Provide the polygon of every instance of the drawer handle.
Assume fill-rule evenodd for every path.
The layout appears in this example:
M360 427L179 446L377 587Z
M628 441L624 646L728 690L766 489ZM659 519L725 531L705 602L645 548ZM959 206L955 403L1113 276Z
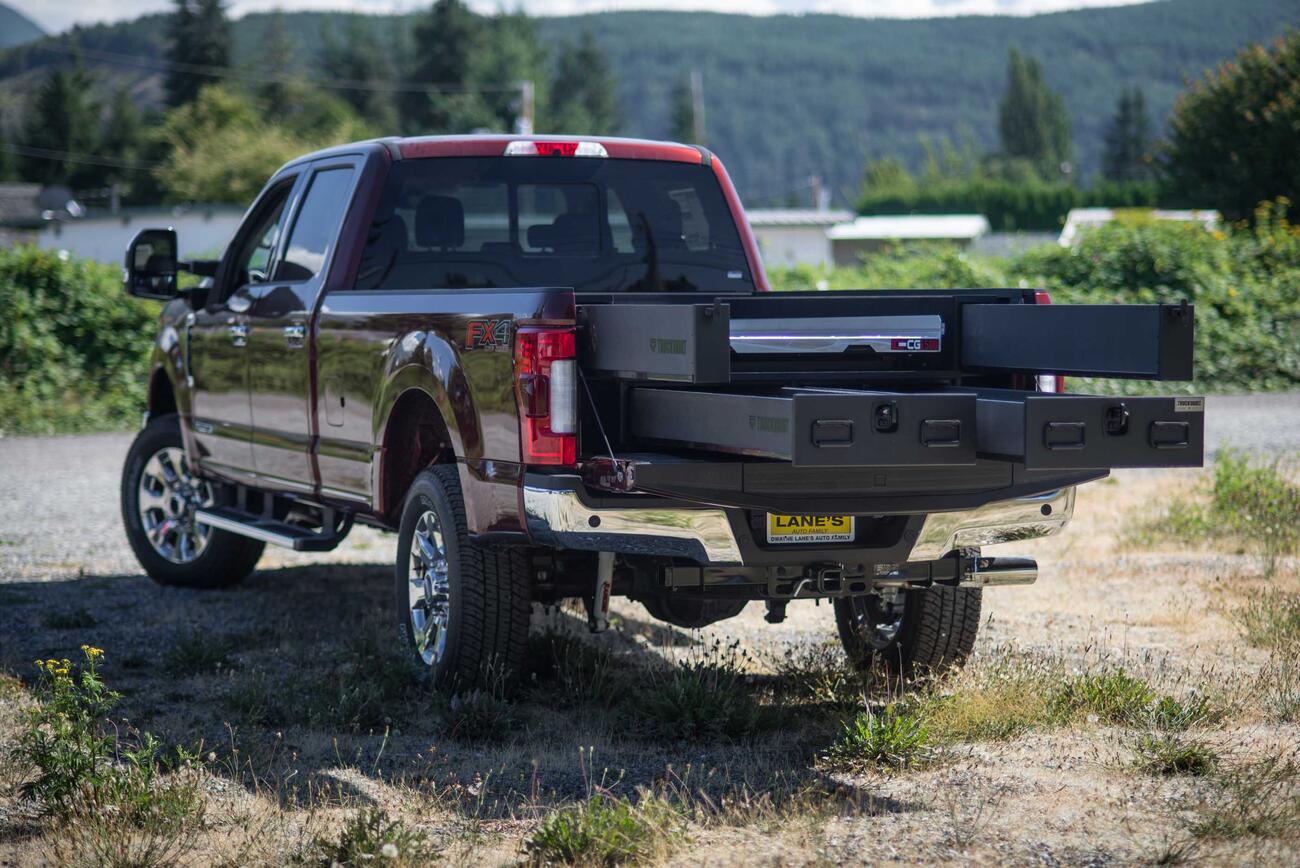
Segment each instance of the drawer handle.
M1185 422L1161 421L1153 421L1150 426L1149 433L1149 441L1151 446L1156 449L1175 449L1186 448L1189 444L1190 425Z
M846 448L851 446L853 442L853 422L849 420L824 419L814 421L812 429L812 443L819 448Z
M1079 450L1085 448L1085 439L1086 427L1084 423L1078 422L1047 422L1044 427L1044 447L1051 451Z
M941 448L958 447L961 443L961 421L957 419L929 419L922 422L920 429L920 440L924 446L932 448Z

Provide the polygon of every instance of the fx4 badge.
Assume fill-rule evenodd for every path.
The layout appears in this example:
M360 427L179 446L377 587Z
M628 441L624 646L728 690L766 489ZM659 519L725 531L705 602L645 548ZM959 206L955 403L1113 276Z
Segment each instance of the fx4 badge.
M466 346L467 350L482 349L492 351L510 351L510 329L511 321L507 319L478 319L469 321L467 329Z

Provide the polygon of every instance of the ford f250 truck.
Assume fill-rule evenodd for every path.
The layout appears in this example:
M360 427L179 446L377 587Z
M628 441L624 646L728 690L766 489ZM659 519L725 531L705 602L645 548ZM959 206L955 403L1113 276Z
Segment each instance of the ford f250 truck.
M982 556L980 546L1056 533L1071 519L1076 487L1120 467L1198 467L1203 461L1203 398L1065 395L1063 376L1191 380L1194 309L1188 305L1056 305L1033 289L771 293L738 196L717 156L698 146L612 138L473 136L386 139L333 148L293 160L270 178L219 261L179 261L174 231L143 230L125 256L126 290L166 301L152 363L147 418L126 459L121 498L128 539L146 572L161 583L194 588L229 586L251 573L267 543L311 552L334 549L358 522L398 533L393 602L404 645L441 689L458 690L521 672L532 604L584 599L593 631L606 627L611 594L638 600L654 618L691 629L732 617L756 600L777 623L792 600L831 599L841 640L854 664L902 673L960 663L974 644L984 587L1035 581L1032 559ZM181 269L204 278L191 289L177 283Z

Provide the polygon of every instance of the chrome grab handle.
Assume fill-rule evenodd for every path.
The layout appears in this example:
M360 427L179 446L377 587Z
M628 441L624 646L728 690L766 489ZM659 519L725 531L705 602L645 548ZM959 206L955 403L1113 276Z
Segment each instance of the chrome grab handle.
M249 332L249 326L245 323L236 323L228 325L228 329L231 339L232 345L236 347L242 347L246 346Z
M306 330L304 324L298 323L284 326L283 332L287 345L292 348L301 348L305 342Z

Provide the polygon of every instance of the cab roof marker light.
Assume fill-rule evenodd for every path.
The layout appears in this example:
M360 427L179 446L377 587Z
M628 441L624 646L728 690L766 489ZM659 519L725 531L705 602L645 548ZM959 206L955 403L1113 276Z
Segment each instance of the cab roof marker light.
M585 141L545 141L521 140L508 143L504 152L504 156L550 156L608 158L608 153L603 145L597 142Z

